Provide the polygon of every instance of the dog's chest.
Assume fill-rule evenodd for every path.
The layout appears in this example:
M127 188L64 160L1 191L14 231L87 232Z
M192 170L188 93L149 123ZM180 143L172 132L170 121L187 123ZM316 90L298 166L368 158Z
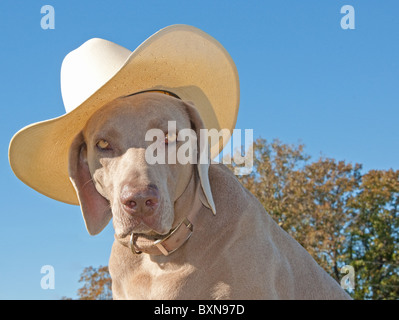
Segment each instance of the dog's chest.
M189 284L189 279L195 277L196 269L192 266L188 264L179 265L171 263L159 264L154 262L148 257L143 257L143 259L137 264L135 269L124 272L125 276L123 280L119 283L124 287L122 291L126 293L126 299L181 299L190 291Z

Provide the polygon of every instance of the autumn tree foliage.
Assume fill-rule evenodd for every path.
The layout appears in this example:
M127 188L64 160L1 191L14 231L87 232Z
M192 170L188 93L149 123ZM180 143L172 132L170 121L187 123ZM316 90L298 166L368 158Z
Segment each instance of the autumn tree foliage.
M112 300L112 286L110 274L107 266L101 266L97 268L91 266L84 269L79 280L79 282L83 283L83 287L78 290L78 295L80 300Z
M349 265L355 268L355 288L349 292L354 299L399 299L399 171L389 170L373 170L362 174L362 165L352 164L323 157L314 162L305 154L303 145L286 145L277 140L270 143L263 139L258 139L254 144L253 170L249 175L237 176L241 183L254 194L277 223L303 246L328 273L339 282L345 274L340 273L343 266ZM107 267L94 268L90 267L83 271L80 281L85 284L78 292L80 299L107 299L111 297L111 282ZM233 170L239 166L233 164L228 166Z
M316 161L311 162L310 157L305 154L303 145L288 145L276 140L271 143L259 138L254 144L254 164L252 174L238 177L242 184L255 195L278 224L302 245L325 270L339 282L342 277L341 268L345 265L353 265L355 272L355 289L350 292L355 299L399 299L399 171L389 170L372 170L362 175L362 166L358 164L353 165L342 161L322 157Z

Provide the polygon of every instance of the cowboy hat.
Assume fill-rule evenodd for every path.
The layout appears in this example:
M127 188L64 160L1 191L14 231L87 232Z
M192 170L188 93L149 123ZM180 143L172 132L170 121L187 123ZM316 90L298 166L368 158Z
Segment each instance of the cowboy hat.
M215 128L219 131L224 128L232 131L236 122L239 104L239 86L237 70L230 56L220 43L204 32L194 27L185 25L172 25L159 31L146 40L133 52L112 42L97 38L89 40L66 56L61 66L61 91L66 113L59 117L27 126L15 134L10 143L9 150L9 159L11 167L16 176L26 184L37 191L53 199L71 204L79 204L75 190L69 179L68 170L68 151L73 140L96 110L118 97L146 91L164 91L193 102L201 115L207 129ZM223 142L210 146L211 159L217 156L229 139L223 139Z

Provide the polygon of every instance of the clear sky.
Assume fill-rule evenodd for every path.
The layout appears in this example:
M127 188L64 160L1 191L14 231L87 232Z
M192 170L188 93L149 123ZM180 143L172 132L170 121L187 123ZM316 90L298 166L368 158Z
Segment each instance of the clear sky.
M60 67L64 56L90 38L97 37L107 39L133 50L148 37L163 27L173 24L189 24L204 30L222 43L231 55L237 66L241 85L241 104L236 128L253 129L255 138L260 136L269 140L278 138L285 143L304 143L308 154L315 160L321 155L353 163L363 163L365 172L371 169L399 169L398 119L399 115L399 2L395 0L305 0L255 1L249 0L135 1L17 0L1 0L0 5L0 109L2 113L0 131L1 216L0 231L0 299L58 299L63 296L76 297L79 276L85 266L107 265L113 238L113 231L111 223L99 236L88 236L79 208L49 199L26 186L13 175L8 162L8 145L13 134L26 125L62 115L64 111L60 88ZM55 10L55 30L41 29L41 6L51 4ZM341 7L345 5L352 5L355 10L355 30L341 29ZM41 289L41 268L45 265L53 265L55 273L55 290Z

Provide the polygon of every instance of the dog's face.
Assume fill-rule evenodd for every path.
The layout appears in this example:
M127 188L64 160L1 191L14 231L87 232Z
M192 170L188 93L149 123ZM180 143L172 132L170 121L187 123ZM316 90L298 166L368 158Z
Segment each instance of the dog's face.
M163 144L157 149L166 151L174 144L179 144L175 134L168 133L168 121L176 121L177 132L184 128L190 128L190 121L179 100L160 94L142 94L115 100L96 113L89 121L84 131L84 136L87 148L87 159L91 175L97 191L110 202L115 230L118 236L124 236L132 232L139 233L151 233L166 234L171 229L174 218L174 201L180 196L192 175L192 165L168 164L167 152L165 152L165 164L149 164L146 158L146 150L153 143ZM146 141L145 136L148 131L157 128L163 132L163 141Z
M118 237L124 237L133 232L154 236L168 233L177 221L182 218L175 216L174 203L182 194L193 176L195 164L169 163L168 150L173 147L178 150L183 141L178 141L177 136L182 129L192 128L198 131L203 125L195 108L180 100L161 93L144 93L116 99L107 104L91 117L83 130L76 138L70 149L69 166L70 177L77 191L89 233L96 234L104 228L112 215L115 232ZM154 153L148 151L149 146L158 153L164 150L165 164L153 163L150 158ZM146 134L152 129L157 129L162 134L156 139L146 139ZM175 121L176 132L168 132L169 121Z

